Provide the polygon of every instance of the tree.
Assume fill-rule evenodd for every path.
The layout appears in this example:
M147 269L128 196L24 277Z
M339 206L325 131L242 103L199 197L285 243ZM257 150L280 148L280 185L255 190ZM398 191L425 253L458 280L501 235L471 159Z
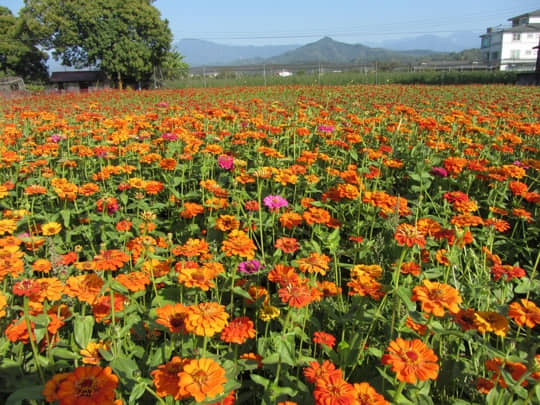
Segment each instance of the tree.
M10 10L5 7L0 6L0 75L10 76L11 75L21 76L28 81L37 81L46 80L48 76L47 68L44 62L48 57L46 53L39 50L32 41L21 37L21 29L20 20L12 14Z
M111 80L116 80L121 89L123 82L138 83L149 80L157 66L161 65L167 56L172 40L172 36L167 20L161 19L160 13L152 4L153 0L25 0L25 5L20 13L25 22L26 32L39 39L41 44L45 49L52 50L54 59L61 60L64 65L77 67L94 66L100 68Z
M160 67L160 72L165 80L172 80L186 77L188 74L189 67L187 63L183 62L183 57L178 51L173 49L174 50L169 51L164 61Z

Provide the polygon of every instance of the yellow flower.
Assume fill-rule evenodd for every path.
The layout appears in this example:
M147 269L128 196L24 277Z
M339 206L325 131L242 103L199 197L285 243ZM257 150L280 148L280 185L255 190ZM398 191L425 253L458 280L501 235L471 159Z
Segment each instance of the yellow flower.
M269 305L263 305L260 310L259 313L259 318L264 321L267 322L279 316L280 312L279 308L276 307L268 304Z
M7 305L7 300L5 295L3 295L0 291L0 318L4 317L6 315L5 308Z
M6 233L11 234L16 230L17 226L17 224L15 220L11 219L1 219L0 222L0 235L4 235Z
M62 227L59 223L55 222L50 222L43 225L42 226L42 234L45 236L50 236L58 234L61 231Z

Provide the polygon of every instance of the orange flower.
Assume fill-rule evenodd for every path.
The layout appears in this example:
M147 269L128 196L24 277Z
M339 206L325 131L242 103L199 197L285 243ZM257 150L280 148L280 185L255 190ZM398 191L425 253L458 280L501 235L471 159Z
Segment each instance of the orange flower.
M133 292L142 291L146 290L146 286L150 284L150 279L145 273L141 272L132 272L127 274L120 274L114 278L117 281L129 290Z
M282 250L285 253L293 253L301 247L296 239L297 238L282 237L278 239L277 239L274 246L278 249Z
M96 255L93 260L95 268L95 270L109 270L114 271L124 266L130 259L129 255L121 251L116 249L101 251L100 254Z
M366 274L363 274L350 280L347 285L350 289L348 295L353 295L357 294L361 296L365 296L368 295L372 298L376 300L380 300L385 294L383 287L380 283L370 276Z
M316 380L316 386L313 395L317 404L333 405L354 404L355 398L355 391L352 385L343 379L342 376L334 373L329 375L325 378L320 378Z
M6 317L5 316L6 314L5 309L7 305L7 299L5 295L1 292L0 293L0 318Z
M186 306L180 303L175 304L168 304L162 307L156 308L156 313L159 319L156 319L156 323L160 324L168 328L170 332L174 333L181 332L185 332L185 319L187 315L186 312Z
M190 360L188 359L183 359L175 355L170 361L162 365L161 365L150 373L154 384L156 388L156 394L161 397L164 397L170 395L176 400L180 400L189 397L189 393L179 385L180 380L179 373L183 371L184 367Z
M402 263L400 270L402 274L411 274L415 276L419 276L421 271L421 266L414 262L404 262L406 263Z
M103 368L98 366L80 366L70 373L59 383L57 387L55 400L59 400L59 405L92 405L98 403L104 405L112 405L114 401L116 387L118 383L118 377L112 373L112 369L108 367Z
M97 323L103 321L106 323L110 322L110 319L105 319L110 316L113 309L116 314L124 309L124 305L125 297L118 293L114 293L114 309L112 305L113 303L109 294L99 297L92 305L92 311Z
M534 302L526 299L521 299L521 304L518 302L512 302L509 307L508 316L514 320L519 326L526 326L532 329L536 325L540 324L540 310Z
M317 331L313 333L313 342L318 344L321 345L325 345L329 347L329 348L333 348L336 342L336 340L334 336L328 333L320 331Z
M368 382L364 382L352 384L355 392L356 405L390 405L390 403L384 399L384 396L378 393Z
M204 207L198 203L186 202L184 204L184 209L180 212L180 216L183 218L188 218L186 219L192 218L204 212Z
M229 343L233 343L242 344L248 339L254 338L256 333L254 327L254 323L247 316L243 316L234 319L222 330L220 338L225 342Z
M186 308L186 312L185 327L187 332L200 336L206 336L210 337L217 333L221 332L227 324L229 315L225 310L224 306L214 302L204 302L197 305L193 305Z
M502 315L496 312L488 311L479 311L474 314L475 317L474 322L475 328L481 333L492 332L499 336L505 336L509 329L508 320Z
M89 342L85 349L81 349L80 352L81 356L83 356L82 361L85 364L98 365L102 358L99 351L100 349L107 350L109 346L101 342Z
M333 363L328 360L324 360L321 364L316 361L309 362L309 367L306 367L303 369L303 373L306 379L309 383L316 383L317 380L322 379L328 379L332 376L336 376L338 378L342 378L342 370L336 367Z
M426 243L424 235L414 226L406 223L403 223L398 226L394 235L394 238L399 245L405 245L412 248L416 243L420 248L424 248Z
M302 223L302 217L301 215L297 213L292 211L288 211L281 214L279 220L282 227L289 229L291 229L298 226Z
M172 253L176 256L181 255L187 257L192 257L205 256L209 254L209 245L205 240L201 239L193 238L189 238L184 245L178 246L172 249Z
M459 292L448 284L428 281L426 278L423 282L424 286L417 286L413 288L413 293L411 297L411 301L420 301L422 310L427 313L431 313L435 316L440 317L444 316L444 309L448 309L452 313L457 313L459 310L458 304L462 303L462 299L459 295Z
M389 365L396 374L397 379L414 385L419 380L424 381L428 379L436 379L438 375L439 365L437 364L438 358L433 351L423 343L420 339L407 340L400 338L392 340L387 348L388 354L384 354L381 359L383 365Z
M219 263L207 263L201 266L194 262L180 262L176 264L175 268L178 274L178 281L189 288L200 288L204 291L208 291L210 288L214 288L216 284L211 280L224 271L224 267Z
M309 257L297 259L299 269L303 272L307 272L311 274L315 273L324 276L329 268L329 263L331 259L326 255L315 252L309 255Z
M296 308L300 308L305 306L311 303L315 299L315 295L312 290L307 284L307 280L298 279L298 281L293 283L289 283L278 290L278 293L280 297L282 302L287 303L291 306Z
M228 235L227 239L222 242L221 250L225 252L226 256L230 256L237 255L243 257L247 259L252 259L255 255L255 250L257 249L254 243L248 236L245 232L238 230L232 230Z
M64 293L69 296L88 303L92 304L95 300L105 282L95 273L90 273L79 276L72 276L67 279L64 289Z
M222 231L229 231L240 228L239 227L240 223L234 216L230 215L220 215L216 220L216 228Z
M182 371L178 373L180 389L185 391L195 398L198 403L215 397L224 392L224 385L227 381L225 377L225 370L216 362L209 358L202 358L190 361L185 364Z
M319 224L326 224L330 222L331 218L330 214L327 210L320 208L315 207L311 207L303 213L303 217L308 225Z

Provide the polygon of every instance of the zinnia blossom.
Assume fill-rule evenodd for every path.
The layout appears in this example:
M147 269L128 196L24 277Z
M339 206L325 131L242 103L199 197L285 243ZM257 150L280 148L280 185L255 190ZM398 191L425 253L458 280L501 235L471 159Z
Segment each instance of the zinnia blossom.
M394 238L399 245L405 245L409 247L412 247L417 244L420 248L424 248L426 241L424 235L418 230L416 226L407 223L403 223L398 226L394 235Z
M232 156L226 155L220 155L217 159L218 166L223 169L226 170L232 170L234 167L234 159Z
M423 282L423 286L417 286L413 288L413 293L411 297L411 301L420 301L422 310L427 313L431 313L435 316L440 317L444 316L444 310L447 309L452 313L456 314L459 310L459 305L462 301L458 291L449 285L444 283L434 282L424 279Z
M197 402L201 402L215 397L224 392L224 385L226 381L225 374L225 370L215 361L209 358L201 358L196 360L192 360L185 364L182 371L178 374L179 380L178 386L194 397Z
M298 250L300 246L296 238L282 237L278 239L277 239L274 246L278 249L282 250L285 253L293 253Z
M197 305L193 305L186 308L186 312L185 327L187 332L200 336L206 336L210 337L217 333L221 332L228 323L229 314L225 310L224 306L214 302L202 302Z
M264 205L272 211L272 212L277 211L281 208L289 206L287 200L282 197L278 195L267 195L263 200Z
M336 338L332 335L328 333L320 331L317 331L313 333L313 342L322 345L328 346L329 348L333 348L336 342Z
M540 324L540 310L535 303L529 300L525 299L521 299L520 302L512 302L509 307L508 316L514 320L519 326L526 326L533 329L536 325Z
M355 383L354 382L353 387L355 391L356 401L356 405L389 405L390 403L385 400L384 396L378 393L369 383L365 382Z
M228 238L222 242L221 250L225 252L226 256L230 256L237 255L248 259L252 259L255 254L256 247L254 243L248 236L245 232L238 230L233 230L228 234Z
M391 369L396 373L396 377L399 381L403 381L414 385L418 380L424 381L428 379L436 379L438 375L439 365L437 364L438 358L434 352L419 339L407 340L400 338L391 341L387 348L388 354L384 354L381 359L383 365L391 365Z
M263 268L265 266L261 264L259 260L253 259L252 260L244 261L239 263L238 268L237 270L242 273L247 274L254 274L256 273Z
M222 330L220 338L225 342L230 343L243 344L247 339L251 339L255 337L256 332L254 328L254 323L247 316L243 316L231 320L229 324Z
M162 365L161 365L150 373L151 377L156 388L156 394L161 397L164 397L168 395L172 396L176 400L180 400L189 397L189 393L179 385L180 379L179 374L190 360L188 359L183 359L175 355L170 361Z
M57 383L55 395L50 395L49 398L53 397L53 400L57 400L60 405L93 405L97 404L104 405L112 405L115 397L115 392L118 382L118 377L112 373L112 369L108 366L104 368L97 366L80 366L71 373L62 376L66 377L62 381Z
M57 234L61 231L62 227L59 223L55 222L49 222L45 224L41 225L42 235L47 236L52 236Z

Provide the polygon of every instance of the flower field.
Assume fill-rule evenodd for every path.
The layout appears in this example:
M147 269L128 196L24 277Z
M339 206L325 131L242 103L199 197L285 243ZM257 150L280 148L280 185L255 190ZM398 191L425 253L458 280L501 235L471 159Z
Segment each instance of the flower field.
M540 257L540 93L536 87L494 86L364 86L295 86L141 91L108 91L74 94L36 95L4 102L0 109L0 331L0 402L8 404L259 404L534 404L540 402L540 279L538 274Z

